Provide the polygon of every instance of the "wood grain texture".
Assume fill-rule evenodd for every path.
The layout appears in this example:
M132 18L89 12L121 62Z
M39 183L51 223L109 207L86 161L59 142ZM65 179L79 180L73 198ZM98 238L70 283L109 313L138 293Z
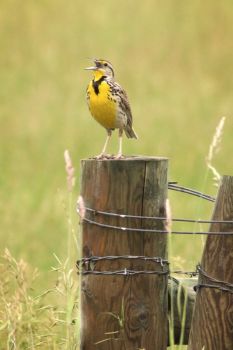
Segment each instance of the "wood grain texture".
M197 294L189 342L188 350L199 350L204 348L206 350L233 350L233 294L215 289L205 288L201 288ZM233 236L220 235L216 236L209 235L206 242L201 265L208 275L222 281L233 283ZM224 176L219 190L213 215L213 220L233 220L233 177L228 176ZM226 232L233 231L233 224L212 224L210 228L211 232ZM209 281L202 277L199 282L209 283Z
M139 348L148 350L152 349L165 350L167 345L167 276L150 275L124 276L97 276L90 275L82 277L82 311L83 321L82 350L98 349L105 350L137 349ZM82 161L82 177L81 192L86 206L104 211L137 215L144 215L165 216L165 201L167 197L167 159L161 158L146 158L131 158L123 160L86 160ZM99 227L83 222L83 256L132 255L158 256L166 258L167 254L166 245L167 239L166 235L140 232L121 231ZM116 261L100 261L96 263L95 270L108 271L121 270L125 268L133 270L161 270L161 265L139 260L135 261L120 260ZM147 221L140 219L127 219L96 214L90 217L97 221L118 226L142 228L163 228L163 223Z

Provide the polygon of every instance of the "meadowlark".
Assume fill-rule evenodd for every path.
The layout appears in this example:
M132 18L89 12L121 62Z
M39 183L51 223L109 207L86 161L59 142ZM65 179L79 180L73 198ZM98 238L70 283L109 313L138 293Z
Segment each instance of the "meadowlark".
M114 79L114 71L110 62L102 59L94 59L95 65L84 69L93 70L93 78L90 82L87 88L87 102L91 113L95 120L101 124L107 130L107 137L102 152L95 158L102 158L106 157L106 149L113 130L115 129L119 129L119 150L117 155L115 158L122 158L122 142L123 130L128 138L138 138L132 126L132 115L130 106L126 92Z

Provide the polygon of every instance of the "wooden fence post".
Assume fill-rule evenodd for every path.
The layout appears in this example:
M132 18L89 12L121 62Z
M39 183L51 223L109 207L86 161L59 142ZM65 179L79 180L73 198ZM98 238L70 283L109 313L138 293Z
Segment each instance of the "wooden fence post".
M196 300L193 317L189 341L189 350L233 350L233 288L228 287L231 292L223 291L213 287L201 287L197 292ZM207 278L201 273L199 277L199 283L210 284L224 287L224 284L215 282L212 278L233 284L233 235L209 235L206 242L201 263L202 270L206 272L211 279ZM228 176L224 176L219 190L213 215L213 220L233 220L233 177ZM233 231L233 224L219 223L213 223L210 228L210 232L228 232Z
M149 260L135 259L121 259L103 260L84 264L84 269L92 273L82 276L82 350L100 349L105 350L141 349L150 350L154 349L161 350L167 349L167 274L103 275L94 275L91 271L105 271L109 272L123 270L143 271L141 270L165 272L169 267ZM165 216L165 201L167 197L167 172L168 160L164 158L142 157L132 157L121 160L82 160L82 167L81 193L86 207L101 211L142 216ZM89 223L83 220L83 257L100 256L120 256L124 255L137 256L160 257L167 259L167 234L130 231L104 227ZM114 226L118 226L164 230L164 222L151 220L124 218L117 216L107 216L97 212L93 213L87 210L86 217L94 221Z

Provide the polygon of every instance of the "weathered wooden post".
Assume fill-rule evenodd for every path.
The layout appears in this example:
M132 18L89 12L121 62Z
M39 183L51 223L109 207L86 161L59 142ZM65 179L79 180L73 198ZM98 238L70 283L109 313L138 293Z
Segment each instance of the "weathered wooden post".
M233 350L233 254L233 235L209 235L206 242L201 264L201 269L199 277L199 284L208 284L208 287L203 286L198 289L192 322L188 350ZM229 221L233 221L233 177L227 176L223 176L217 198L213 216L213 220ZM213 223L210 228L210 232L233 232L233 224L221 223Z
M104 350L139 349L151 349L163 350L167 348L167 277L168 267L165 260L162 265L159 260L144 260L142 256L167 258L167 234L143 231L121 230L88 222L83 220L83 256L84 260L82 282L82 342L81 349L85 350L98 349ZM96 211L86 210L86 218L91 221L110 226L140 229L153 229L164 230L164 222L160 220L153 220L137 218L126 218L98 213L100 211L140 216L165 216L165 201L167 197L167 170L168 162L167 158L131 157L121 160L82 160L82 169L81 193L86 207ZM109 257L102 259L92 259L95 257ZM159 274L154 274L155 270Z

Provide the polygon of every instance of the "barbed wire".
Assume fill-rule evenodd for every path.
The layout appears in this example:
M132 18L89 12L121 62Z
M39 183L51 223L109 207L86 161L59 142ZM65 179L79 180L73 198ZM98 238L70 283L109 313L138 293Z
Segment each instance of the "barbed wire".
M84 275L122 275L126 276L139 275L167 275L169 274L169 270L164 271L160 271L152 270L153 271L147 270L136 271L134 270L130 270L126 268L122 270L112 271L105 271L87 270L81 271L81 274Z
M122 255L120 256L93 256L81 258L77 262L78 273L80 273L83 275L122 275L126 276L137 275L169 275L169 268L167 267L169 264L168 260L158 257L136 256L130 255ZM152 262L160 265L163 270L134 270L126 268L120 270L112 271L102 271L94 270L95 264L100 261L115 261L118 260L137 260L147 262ZM166 265L166 269L164 269L165 267Z
M225 281L219 280L207 274L207 272L202 268L200 264L198 265L197 266L197 270L199 274L199 275L203 276L208 279L214 282L226 285L226 286L232 288L233 290L233 284Z
M76 265L78 269L78 273L84 275L134 275L145 274L152 275L150 274L167 275L174 274L178 274L187 275L193 277L197 275L199 271L186 271L178 270L170 271L168 267L169 265L169 261L160 257L137 256L129 255L113 256L95 256L85 257L78 260L77 261ZM120 270L114 271L102 271L94 270L96 263L100 261L115 261L118 260L137 260L145 262L152 262L160 265L163 271L153 270L134 270L126 268Z
M219 280L210 276L198 265L196 271L186 271L178 270L170 271L168 267L164 270L164 264L169 266L169 261L158 257L132 256L130 255L122 255L120 256L103 256L101 257L95 256L83 258L77 261L78 273L85 275L121 275L125 276L140 275L158 275L163 276L168 275L169 278L173 278L170 274L177 274L188 275L192 277L199 275L200 279L203 276L213 283L198 283L194 288L195 292L202 288L211 288L218 289L225 292L229 292L233 294L233 284ZM125 268L120 270L112 271L102 271L94 270L94 266L89 264L105 260L116 260L118 259L136 259L158 263L162 266L162 271L156 270L139 270L137 271ZM81 215L82 221L104 228L125 231L160 233L165 234L170 233L166 230L142 228L124 227L101 223ZM93 209L84 206L81 210L85 213L87 211L91 212L95 215L100 214L100 215L124 218L165 221L167 223L167 217L147 216L142 216L125 214L121 214ZM182 186L180 186L173 182L168 182L168 189L186 193L215 203L215 198L195 190ZM201 220L178 218L172 218L173 222L193 223L200 224L233 224L233 220ZM184 231L172 231L171 234L212 235L233 235L233 232L209 232L204 231L200 232ZM86 268L92 268L89 270L84 270L83 267ZM77 207L77 211L79 214L79 207Z
M169 272L172 274L187 275L187 276L194 277L198 275L198 272L196 271L186 271L178 270L174 270Z
M123 255L117 256L113 255L115 256L95 256L85 257L81 259L77 260L77 263L81 263L94 262L94 263L100 261L107 260L111 261L116 260L139 260L153 262L158 263L162 266L167 265L169 264L168 260L164 259L160 257L153 257L143 256Z
M233 295L233 284L222 280L219 280L207 274L207 272L202 268L200 264L197 267L197 269L199 276L200 279L203 279L203 277L211 282L212 283L206 283L202 282L202 281L195 286L194 285L194 290L197 291L202 288L210 288L217 289L222 291L232 293Z
M129 255L123 255L121 256L97 256L85 257L81 259L77 260L78 274L84 275L107 276L121 275L122 276L149 275L168 276L169 279L175 279L171 274L177 274L188 275L191 277L195 277L199 274L199 278L205 277L206 279L211 281L213 283L206 283L200 282L192 288L197 292L202 288L206 288L217 289L224 292L228 292L233 294L233 284L231 283L220 280L208 275L201 267L201 264L197 265L196 271L188 271L176 270L170 271L168 267L164 270L164 263L169 267L169 261L160 257L135 256ZM139 260L148 261L156 263L159 263L163 270L134 270L126 268L118 270L112 271L106 271L94 270L93 265L90 270L84 270L84 268L90 268L90 262L95 263L99 261L110 260L108 261L117 260Z
M208 288L217 289L224 292L228 292L232 294L233 294L233 290L229 289L230 288L210 284L206 284L200 283L196 285L195 284L194 289L197 293L199 289L204 288Z

